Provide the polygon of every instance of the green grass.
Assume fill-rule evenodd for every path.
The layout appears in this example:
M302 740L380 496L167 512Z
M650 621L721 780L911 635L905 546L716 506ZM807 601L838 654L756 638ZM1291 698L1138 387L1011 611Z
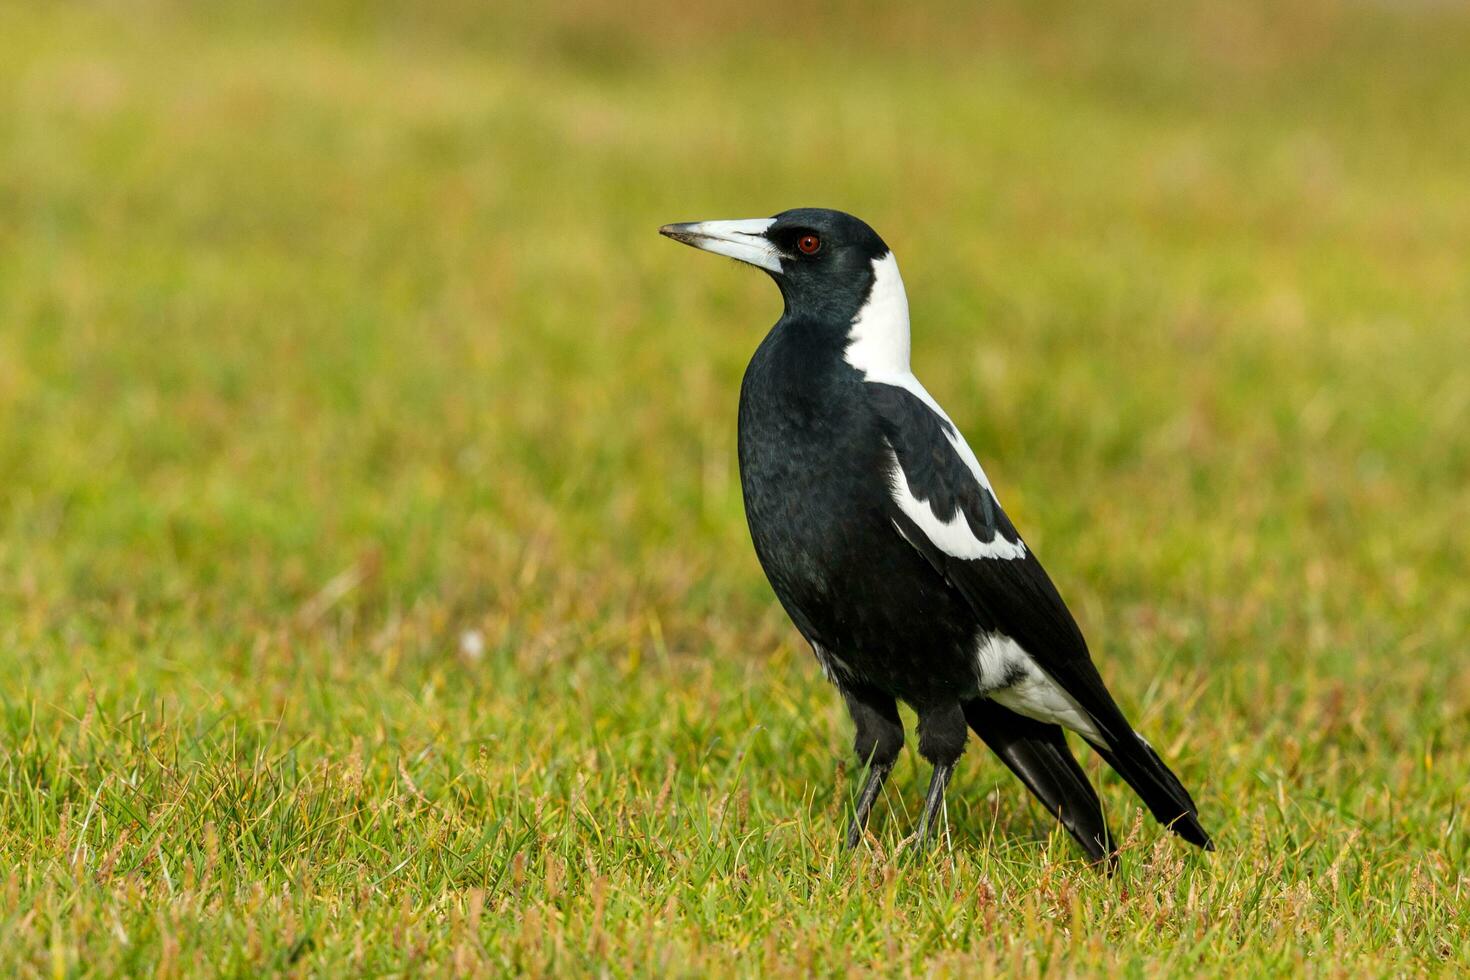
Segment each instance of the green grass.
M503 972L640 974L1446 973L1470 971L1466 773L1470 770L1470 274L1470 16L1448 4L1058 4L839 11L759 0L701 14L669 2L587 2L532 14L438 7L19 3L0 6L0 672L0 960L6 974ZM806 203L860 212L898 249L913 307L916 370L957 419L1081 620L1116 694L1197 795L1220 851L1202 857L1139 816L1132 796L1088 757L1127 849L1116 881L1098 878L1010 776L976 744L950 791L950 845L924 865L905 859L927 772L907 749L865 850L837 847L852 787L848 721L763 583L744 528L732 448L737 380L779 300L763 276L659 240L664 221L759 215Z

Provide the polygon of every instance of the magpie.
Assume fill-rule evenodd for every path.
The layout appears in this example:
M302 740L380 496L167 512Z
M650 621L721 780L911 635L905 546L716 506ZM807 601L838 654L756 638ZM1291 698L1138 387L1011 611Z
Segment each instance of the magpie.
M845 841L855 847L906 739L896 702L915 710L919 752L933 767L914 847L924 850L941 811L948 783L972 729L1080 844L1092 862L1115 867L1116 849L1097 794L1069 747L1063 730L1077 733L1133 788L1158 820L1184 839L1209 851L1214 848L1188 791L1126 719L1092 662L1084 637L1048 575L1004 511L979 461L954 423L911 371L909 306L898 266L888 246L865 222L841 211L803 207L766 218L665 225L661 235L762 268L777 282L785 312L759 344L742 379L738 415L738 461L747 521L757 556L779 601L842 697L855 725L854 751L867 769Z

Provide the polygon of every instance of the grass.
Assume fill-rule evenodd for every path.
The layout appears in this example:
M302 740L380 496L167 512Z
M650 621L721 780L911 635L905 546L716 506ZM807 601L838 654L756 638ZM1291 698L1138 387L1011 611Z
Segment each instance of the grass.
M0 672L0 963L16 975L486 972L648 974L1445 974L1470 970L1470 838L1466 832L1470 514L1470 125L1470 18L1453 5L1369 3L867 6L859 14L755 1L704 14L675 4L588 2L535 12L349 5L9 4L0 9ZM904 855L926 774L907 749L865 850L837 847L853 783L844 713L772 600L748 545L732 453L739 372L779 302L763 276L674 247L653 233L663 221L767 214L798 203L838 206L867 216L899 251L914 309L916 370L957 419L1077 612L1120 699L1197 795L1220 852L1204 858L1163 833L1089 756L1126 849L1117 880L1099 879L1008 774L975 745L950 791L948 848L921 866Z

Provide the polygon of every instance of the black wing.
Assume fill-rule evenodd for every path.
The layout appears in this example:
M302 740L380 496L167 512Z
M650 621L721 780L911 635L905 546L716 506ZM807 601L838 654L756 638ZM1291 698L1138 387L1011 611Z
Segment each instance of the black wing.
M1105 820L1099 798L1071 751L1060 726L1041 722L1019 715L986 698L978 698L963 704L963 710L970 727L1025 785L1051 814L1056 817L1084 849L1093 863L1103 863L1109 874L1117 867L1116 848Z
M1127 721L1093 665L1083 635L1046 572L1028 548L997 501L980 466L954 426L915 382L914 388L871 382L869 392L895 460L891 517L898 530L967 601L982 628L1009 636L1086 714L1104 743L1096 746L1110 764L1131 784L1158 819L1192 842L1209 848L1209 837L1197 821L1197 809L1190 795Z
M910 389L877 382L869 386L898 470L894 475L895 498L907 495L912 505L906 508L896 499L890 515L898 529L967 600L983 628L1008 635L1079 703L1110 741L1129 728L1093 668L1084 637L1049 577L1020 537L952 423ZM926 506L935 523L948 525L940 531L922 511Z

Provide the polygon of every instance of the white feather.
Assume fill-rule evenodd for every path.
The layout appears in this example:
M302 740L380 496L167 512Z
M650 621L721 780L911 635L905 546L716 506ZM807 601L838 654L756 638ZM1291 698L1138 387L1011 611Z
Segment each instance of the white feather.
M890 252L872 261L875 280L864 305L853 319L844 356L847 362L873 379L872 375L906 375L910 373L910 329L908 305L904 286L894 255Z
M1004 686L1015 670L1027 668L1032 660L1012 638L999 633L982 633L977 642L975 652L975 666L981 693L989 693Z
M913 374L910 365L910 323L905 288L892 252L873 261L875 280L867 300L853 320L844 357L848 364L863 373L866 382L894 385L910 392L948 423L946 437L979 484L994 493L980 463L947 414ZM1096 742L1101 737L1079 704L1036 665L1034 660L1011 638L997 633L983 635L976 645L975 666L980 689L998 703L1029 718L1065 726ZM1020 559L1027 553L1023 541L1010 541L998 534L991 543L981 542L970 529L964 515L958 511L947 521L940 520L928 503L916 496L890 445L892 495L902 511L934 545L955 558ZM1020 677L1007 687L999 686L1019 673Z
M821 645L812 643L813 650L824 676L829 682L837 684L844 679L850 682L857 679L856 673L848 663Z
M981 487L993 494L992 486L977 458L945 411L910 370L910 324L905 288L895 259L891 252L873 261L874 279L867 301L854 318L844 354L846 362L863 373L865 382L893 385L911 392L946 422L945 436ZM935 545L954 557L1012 559L1025 557L1025 543L1009 541L999 535L990 543L981 542L970 530L962 514L957 513L948 521L940 521L926 502L917 499L895 456L892 483L895 501Z
M1026 546L1021 540L1011 541L998 532L990 542L981 541L971 529L962 510L958 509L948 520L941 520L927 501L918 498L890 445L891 470L890 475L890 488L892 497L901 510L935 546L952 557L964 560L985 559L1016 560L1026 556Z
M1018 655L1019 659L1012 662L1024 670L1023 676L1009 686L989 691L987 696L1010 710L1043 723L1056 724L1079 733L1091 742L1103 744L1100 733L1087 714L1071 696L1034 663L1029 656L1007 636L998 638ZM993 645L993 641L986 641L986 645Z

